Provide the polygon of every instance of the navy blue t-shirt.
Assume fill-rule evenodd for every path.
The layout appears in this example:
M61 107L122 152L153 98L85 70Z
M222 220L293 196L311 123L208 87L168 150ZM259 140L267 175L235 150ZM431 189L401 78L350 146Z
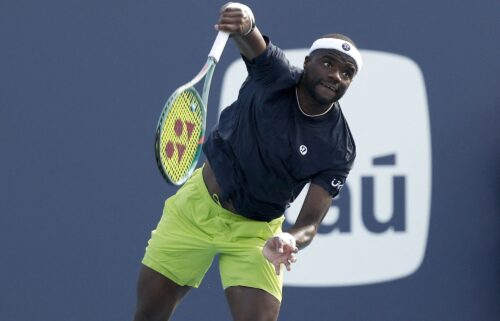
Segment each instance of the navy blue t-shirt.
M346 121L338 103L324 116L314 118L303 115L299 109L296 98L295 89L302 75L302 70L290 65L282 50L274 45L266 38L268 45L264 53L250 61L243 57L247 67L248 75L239 92L237 100L221 112L219 122L208 136L203 149L221 188L221 199L230 200L240 215L259 221L270 221L280 216L308 182L320 185L333 196L337 195L343 185L355 159L355 144Z

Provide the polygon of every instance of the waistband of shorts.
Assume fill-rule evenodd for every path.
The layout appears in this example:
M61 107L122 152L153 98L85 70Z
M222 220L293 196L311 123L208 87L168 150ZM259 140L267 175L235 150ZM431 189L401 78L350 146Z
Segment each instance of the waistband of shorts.
M192 178L193 182L198 192L203 199L203 201L210 205L214 210L216 210L218 215L223 217L232 221L252 221L252 220L241 215L232 212L224 208L218 201L218 195L215 197L209 193L204 181L203 176L202 169L203 171L203 166L195 170Z

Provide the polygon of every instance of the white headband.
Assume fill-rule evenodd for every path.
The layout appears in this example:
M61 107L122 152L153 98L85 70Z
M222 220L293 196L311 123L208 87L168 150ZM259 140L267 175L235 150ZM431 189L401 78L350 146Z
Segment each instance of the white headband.
M333 49L343 53L353 58L356 63L357 67L357 72L358 74L362 66L362 58L360 53L354 45L346 41L341 39L331 38L320 38L314 42L309 50L308 56L312 52L319 49Z

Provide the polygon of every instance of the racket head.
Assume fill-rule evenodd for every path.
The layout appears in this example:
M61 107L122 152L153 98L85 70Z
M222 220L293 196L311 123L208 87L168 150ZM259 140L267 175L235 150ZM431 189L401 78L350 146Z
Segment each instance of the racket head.
M206 119L206 108L199 94L193 86L183 86L175 91L166 102L160 117L157 127L155 138L155 152L157 164L164 178L170 183L174 185L181 185L190 177L194 170L201 154L204 138Z

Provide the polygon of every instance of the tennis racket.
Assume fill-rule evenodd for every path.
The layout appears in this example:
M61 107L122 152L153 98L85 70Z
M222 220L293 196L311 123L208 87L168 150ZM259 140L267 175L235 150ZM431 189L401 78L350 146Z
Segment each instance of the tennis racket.
M159 119L155 137L155 154L158 167L163 177L170 183L174 185L182 185L192 174L200 157L205 134L207 105L212 76L229 36L227 32L219 31L203 68L191 81L176 89L166 102ZM201 96L194 86L199 84L204 80Z

